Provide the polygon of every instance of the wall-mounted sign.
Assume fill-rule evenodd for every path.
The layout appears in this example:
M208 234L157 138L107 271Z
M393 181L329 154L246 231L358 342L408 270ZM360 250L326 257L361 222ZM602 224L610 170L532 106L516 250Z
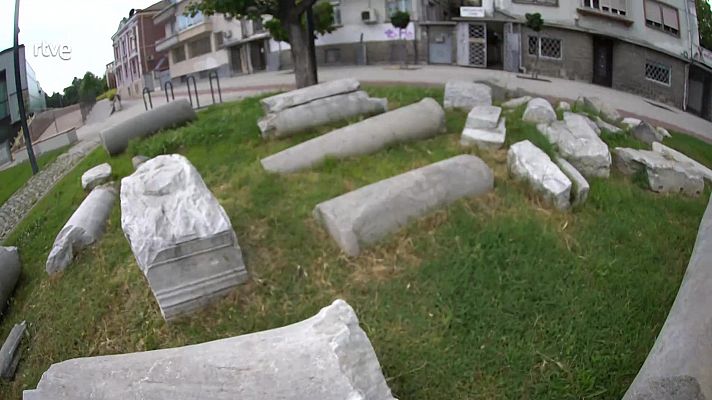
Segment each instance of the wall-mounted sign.
M485 17L485 11L484 7L460 7L460 16L462 17L481 18Z

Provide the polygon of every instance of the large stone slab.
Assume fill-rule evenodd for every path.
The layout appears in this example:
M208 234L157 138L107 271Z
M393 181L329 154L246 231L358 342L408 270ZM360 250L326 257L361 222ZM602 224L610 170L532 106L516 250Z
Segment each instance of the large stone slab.
M635 138L647 144L651 144L654 142L661 142L664 138L662 134L653 126L646 122L642 121L640 124L632 128L631 135Z
M508 109L520 107L521 106L528 103L532 98L531 96L524 96L512 99L511 99L505 102L500 105L504 108L508 108Z
M395 400L384 377L375 352L365 332L360 328L357 316L349 305L342 300L337 300L313 317L285 327L189 346L145 352L75 359L54 364L44 373L35 390L25 390L23 400L58 400L81 399L121 400L136 399L169 400L209 399L214 400L259 400L270 399L293 400L313 399L326 400Z
M462 146L475 146L481 149L490 150L495 150L500 148L503 146L506 139L506 119L502 118L495 128L489 128L479 129L466 126L462 133L460 142Z
M535 98L528 102L524 113L522 119L527 122L538 123L550 123L556 120L557 116L551 104L545 98Z
M275 137L279 138L289 136L325 125L360 116L369 116L382 113L387 111L387 99L375 98L370 98L366 92L359 91L316 100L277 112L268 114L257 122L263 138Z
M163 155L146 161L131 175L121 181L121 221L123 230L139 266L145 275L166 321L191 312L221 297L248 278L239 246L229 218L216 199L206 186L198 172L186 158L180 155Z
M109 182L111 179L112 169L111 165L107 163L103 163L90 169L83 174L81 178L81 181L83 189L89 191L102 184Z
M704 191L704 181L700 173L687 164L665 158L660 154L653 151L624 148L617 148L613 150L616 167L626 175L632 175L644 171L651 190L661 193L683 193L689 196L698 196Z
M508 153L507 162L509 172L515 179L528 182L533 189L559 210L564 210L570 208L570 196L572 184L569 179L551 159L548 155L526 139L511 146Z
M712 337L709 330L712 325L712 267L712 198L699 226L697 238L687 269L677 295L664 324L648 356L636 377L624 396L622 400L697 400L712 399Z
M104 232L107 220L113 208L116 196L116 190L109 186L101 186L94 189L82 203L59 232L51 249L46 264L46 272L51 275L61 271L68 267L77 252L83 248L88 246L100 239Z
M583 117L577 114L567 114L568 118L564 121L556 121L548 126L542 124L538 125L538 129L551 143L557 146L560 155L572 164L582 174L587 177L606 177L610 176L611 156L607 146L590 127Z
M444 206L464 197L481 195L493 190L494 176L490 168L479 158L469 155L461 155L420 168L361 188L317 205L314 210L314 217L324 225L331 236L348 256L357 256L363 247L374 243L409 223L413 219L422 216L436 208Z
M459 109L468 112L474 107L479 106L487 106L492 105L492 91L491 87L485 84L466 81L448 81L445 86L444 101L444 109Z
M571 197L571 207L578 207L584 204L588 197L590 189L590 185L587 181L574 166L564 159L556 156L555 161L561 170L570 180L572 182Z
M445 113L441 106L434 100L430 98L426 98L421 101L365 120L333 131L302 143L260 160L265 171L280 173L290 173L313 167L321 163L327 158L335 158L339 159L353 156L373 153L387 146L397 143L422 139L432 137L445 130Z
M678 151L658 142L654 142L652 145L652 150L662 155L666 158L674 160L684 164L688 164L691 168L698 172L703 178L712 183L712 170L693 159Z
M0 246L0 316L2 315L13 292L19 278L21 270L21 263L17 247L4 247Z
M113 126L103 130L100 134L103 145L109 154L114 155L122 153L128 146L128 144L131 139L149 136L163 129L166 129L184 124L195 119L197 115L188 101L184 99L180 99L158 107L140 114L132 118Z
M265 114L276 113L286 109L308 103L317 100L346 93L354 92L360 89L360 83L356 79L350 78L345 78L303 88L280 94L263 99L260 102Z
M623 132L622 129L621 129L616 126L609 123L608 123L599 117L597 115L595 123L602 130L604 130L614 134L618 134Z
M26 328L26 322L24 321L19 324L14 325L8 336L0 349L0 378L7 380L11 380L14 376L20 359L21 351L20 347Z

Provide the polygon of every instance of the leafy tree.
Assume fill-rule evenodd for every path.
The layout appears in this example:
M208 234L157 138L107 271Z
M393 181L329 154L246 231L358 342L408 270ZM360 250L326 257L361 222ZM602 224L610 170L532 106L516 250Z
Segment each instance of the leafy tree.
M313 6L315 33L322 34L332 32L335 28L333 24L333 8L329 2L317 2L317 0L194 0L195 2L189 5L188 12L194 15L199 11L206 15L221 13L235 17L261 20L263 15L268 15L273 18L266 22L265 26L275 40L284 41L290 43L297 88L306 87L317 83L314 61L310 56L309 48L311 37L306 25L306 11Z
M410 23L410 14L407 12L398 10L394 12L391 16L391 23L395 28L399 30L399 37L401 38L403 53L403 68L407 68L407 38L402 38L402 31L407 28Z
M535 32L537 36L537 44L536 59L534 67L532 69L532 78L538 78L538 67L540 56L540 39L541 41L540 33L544 25L544 21L542 18L540 13L525 13L526 22L526 26L531 30Z
M696 0L696 10L698 22L699 38L701 46L712 51L712 11L710 5L707 0Z

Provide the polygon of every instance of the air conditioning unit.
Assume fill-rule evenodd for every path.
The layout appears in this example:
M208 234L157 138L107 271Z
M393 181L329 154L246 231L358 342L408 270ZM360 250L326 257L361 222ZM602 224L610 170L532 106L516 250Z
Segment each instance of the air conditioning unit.
M232 31L230 30L225 30L227 31L223 31L223 37L226 39L230 39L232 36Z
M361 18L363 23L368 24L374 24L378 22L378 19L377 14L375 9L371 8L365 10L361 12Z

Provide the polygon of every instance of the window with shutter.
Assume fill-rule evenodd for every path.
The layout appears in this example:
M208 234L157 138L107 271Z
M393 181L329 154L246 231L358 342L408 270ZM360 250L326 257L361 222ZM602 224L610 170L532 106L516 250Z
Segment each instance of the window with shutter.
M646 25L651 28L657 29L674 35L678 36L680 28L679 23L679 17L678 10L675 8L658 2L653 0L645 0L644 9L646 21Z
M593 9L597 11L612 14L623 16L626 16L627 14L626 0L582 0L583 7Z

